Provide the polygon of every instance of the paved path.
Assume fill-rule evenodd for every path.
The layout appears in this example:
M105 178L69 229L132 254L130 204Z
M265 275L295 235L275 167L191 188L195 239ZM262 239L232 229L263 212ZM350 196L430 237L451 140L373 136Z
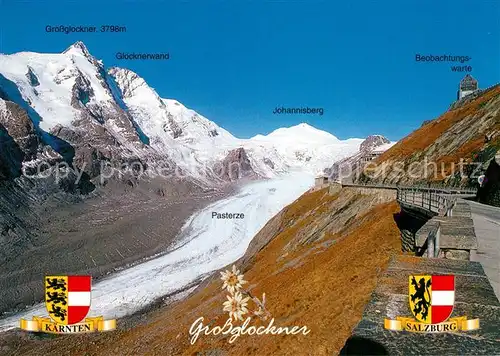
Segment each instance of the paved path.
M469 201L471 209L473 221L478 243L478 248L476 256L472 256L472 260L480 262L493 287L497 297L500 299L500 208L493 207L475 202Z

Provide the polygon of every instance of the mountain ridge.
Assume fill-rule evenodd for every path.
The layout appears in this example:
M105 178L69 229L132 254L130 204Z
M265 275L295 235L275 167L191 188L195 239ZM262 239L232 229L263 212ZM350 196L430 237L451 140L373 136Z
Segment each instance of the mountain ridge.
M227 156L235 150L244 149L256 177L269 178L297 169L304 169L315 175L335 161L357 152L361 139L340 140L330 133L315 128L305 123L286 128L279 128L266 135L257 135L249 139L237 138L223 128L176 100L163 98L138 74L128 69L116 67L106 68L103 62L92 55L83 42L77 41L62 52L54 54L26 52L0 56L0 72L2 79L0 86L5 100L24 104L32 120L41 130L66 142L75 150L76 164L94 166L94 170L86 169L93 179L103 173L95 167L113 161L117 164L134 160L142 162L144 167L167 166L177 169L203 184L218 184L225 179L216 176L214 167L220 163L228 164ZM101 157L97 161L88 157Z

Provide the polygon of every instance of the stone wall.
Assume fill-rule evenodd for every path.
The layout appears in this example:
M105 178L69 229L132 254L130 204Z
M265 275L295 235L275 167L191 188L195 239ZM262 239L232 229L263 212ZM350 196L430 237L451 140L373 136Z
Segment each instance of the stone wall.
M322 183L324 184L315 184L310 190L310 192L314 192L328 187L331 185L327 183Z
M398 256L390 262L388 269L380 277L376 287L365 309L361 320L352 332L352 336L347 341L339 355L377 354L382 355L441 355L445 354L466 355L480 354L485 355L497 354L500 349L500 332L498 326L500 311L500 304L488 279L480 263L467 261L431 259L405 256ZM393 320L399 317L412 317L412 312L409 308L408 297L408 283L409 277L417 272L422 275L451 274L455 275L455 297L454 316L465 316L469 319L479 318L480 322L480 328L471 332L460 330L450 333L410 333L406 331L396 331L384 329L384 318Z
M342 190L342 184L336 182L332 182L329 186L329 193L330 195L334 195L338 193Z
M439 228L438 237L439 254L435 257L447 259L470 260L471 254L474 254L477 249L477 240L471 215L470 207L467 202L459 199L453 208L452 216L437 216L426 222L418 231L415 238L416 251L419 256L427 256L427 245L429 235L434 233Z
M397 225L400 231L401 235L401 244L403 252L416 252L416 235L429 220L427 216L402 207L400 212L396 214L394 218Z

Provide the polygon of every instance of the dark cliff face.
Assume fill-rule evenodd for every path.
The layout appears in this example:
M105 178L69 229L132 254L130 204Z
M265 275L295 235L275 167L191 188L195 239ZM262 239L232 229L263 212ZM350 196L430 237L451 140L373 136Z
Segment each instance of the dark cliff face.
M486 181L478 191L478 200L483 203L495 206L500 207L500 154L496 156L496 159L492 159L485 173Z
M88 79L83 73L79 71L73 87L71 105L80 112L73 122L71 127L56 126L51 130L51 134L69 143L74 150L74 155L71 159L73 164L79 169L84 171L91 179L99 176L102 172L103 168L110 164L117 167L133 158L140 162L140 158L137 153L146 150L140 139L129 113L113 101L94 103L94 91ZM104 89L112 96L111 91L105 80L101 80ZM106 75L100 65L96 64L97 72Z
M28 162L44 155L55 159L55 162L60 157L48 147L42 144L40 139L35 130L34 126L27 113L19 106L13 102L1 100L5 110L0 111L0 179L12 179L18 177L22 174L22 168L23 162ZM52 152L52 156L48 155Z
M0 122L0 180L4 180L11 179L20 175L21 173L21 165L23 157L22 152L17 144L9 134L5 127Z
M38 192L42 198L49 191L54 189L77 194L89 192L94 189L88 179L88 175L82 175L79 181L75 181L78 174L78 168L65 161L64 156L57 152L44 141L49 140L59 146L61 152L68 149L73 149L68 143L36 128L25 110L15 103L0 99L0 180L9 181L14 184L29 190L31 186L45 187Z
M21 241L32 241L40 224L39 216L35 207L49 195L65 189L60 189L59 184L65 184L62 180L56 184L53 179L33 179L26 177L35 174L38 168L42 172L48 169L54 169L58 163L62 161L62 157L52 150L50 146L44 145L26 111L16 104L12 102L0 99L0 252L1 250L0 264L9 263L9 258L5 260L4 249L14 249L14 255L22 252ZM34 165L29 165L34 162L44 162L43 170Z
M8 108L10 135L19 136L23 134L21 129L30 130L38 135L40 141L45 145L49 145L70 165L79 170L83 170L90 179L98 177L102 172L101 167L111 164L116 167L133 160L140 162L150 153L147 146L143 144L133 120L125 107L121 107L115 96L102 63L91 55L83 43L77 42L65 51L75 50L81 52L85 58L93 67L91 71L82 70L83 66L78 66L74 58L70 59L73 65L66 67L55 76L54 81L57 85L74 77L74 83L70 91L70 103L74 113L70 125L63 126L59 125L54 126L47 132L40 128L40 124L44 119L32 104L29 99L25 99L16 83L2 76L0 84L0 97L9 102L8 106L19 105L17 109ZM37 143L34 135L30 135L21 145L22 151L27 155L24 160L34 160ZM32 87L38 87L40 82L32 68L28 66L26 75ZM96 92L106 93L108 99L96 98ZM25 111L24 115L9 111L21 109Z
M0 123L4 126L8 133L15 141L29 158L31 158L36 154L36 150L38 143L37 137L34 131L34 127L26 112L16 104L11 102L5 102L6 110L5 114L0 114Z
M222 180L229 182L244 178L251 178L249 179L257 178L258 176L253 169L251 165L250 161L246 152L243 148L239 148L230 151L223 161L221 162L215 167L214 171L217 177Z

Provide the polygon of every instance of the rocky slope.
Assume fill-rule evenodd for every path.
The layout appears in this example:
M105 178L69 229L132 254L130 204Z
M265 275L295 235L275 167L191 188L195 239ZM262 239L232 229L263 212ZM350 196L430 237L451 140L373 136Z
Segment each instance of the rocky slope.
M1 139L0 143L1 147L0 154L0 179L6 180L18 177L24 172L31 174L34 167L34 162L41 161L47 161L47 166L53 166L57 163L62 161L63 157L52 149L51 147L43 143L26 111L18 105L12 102L4 100L0 98L0 125Z
M309 335L255 336L243 335L231 345L225 336L202 335L194 345L190 344L189 328L196 319L203 315L205 325L222 326L228 317L222 312L222 304L226 299L218 273L204 283L186 299L148 313L134 328L122 327L116 332L39 341L29 336L12 334L2 341L8 354L13 351L31 354L43 352L48 353L132 354L179 355L183 354L246 355L272 354L277 355L304 354L304 349L315 355L329 355L338 353L353 328L359 320L376 282L378 274L384 270L391 256L400 250L399 234L393 216L399 209L393 192L378 194L346 187L342 192L331 196L326 189L312 193L307 193L276 215L256 236L245 256L236 263L250 283L246 286L255 297L266 293L266 307L275 319L275 325L307 325L311 330ZM254 325L267 325L267 323L256 320Z
M429 121L421 127L400 141L378 158L360 178L361 181L379 182L397 184L430 183L438 183L453 186L478 186L477 180L478 176L484 173L500 147L500 85L494 87L458 104L435 120Z
M191 181L180 179L174 184L163 179L152 179L146 184L135 186L138 178L133 175L123 178L132 185L124 184L119 180L107 180L104 189L96 189L90 175L80 170L74 161L70 164L50 146L44 143L42 134L38 131L25 110L15 103L0 99L0 263L0 314L6 311L23 307L41 299L44 291L39 279L44 275L56 273L89 273L98 278L122 266L159 252L171 243L187 217L197 209L221 196L221 192L199 192L192 197L197 188Z
M371 135L364 140L360 145L359 151L354 155L348 157L336 162L330 167L323 172L332 180L354 181L361 173L364 166L363 160L364 156L373 151L385 151L395 144L383 136L379 135Z

